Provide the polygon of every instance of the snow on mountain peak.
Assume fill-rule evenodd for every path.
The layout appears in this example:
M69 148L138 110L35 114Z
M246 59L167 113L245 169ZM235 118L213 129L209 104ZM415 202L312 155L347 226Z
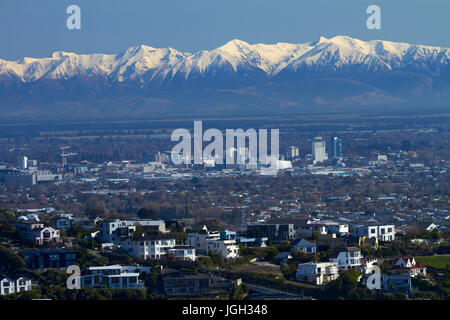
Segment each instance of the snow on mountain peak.
M181 52L172 48L156 48L144 45L132 47L117 55L97 54L80 55L62 51L54 52L50 58L37 59L28 57L18 61L0 60L0 75L17 77L23 81L34 81L41 78L64 79L79 75L108 77L123 81L136 79L142 81L150 81L157 78L162 80L179 74L186 79L194 73L202 75L209 71L214 72L221 70L228 72L238 72L238 70L260 70L270 77L276 75L284 70L294 72L305 69L310 70L337 69L347 66L358 66L374 71L385 71L410 64L426 69L449 64L450 49L377 40L364 41L343 35L338 35L331 38L320 37L318 41L299 44L282 43L272 44L250 44L242 40L234 39L211 51L201 51L194 54Z

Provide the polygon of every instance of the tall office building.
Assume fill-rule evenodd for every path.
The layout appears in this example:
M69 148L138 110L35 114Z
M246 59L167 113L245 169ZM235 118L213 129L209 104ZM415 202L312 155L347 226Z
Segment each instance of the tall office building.
M28 168L28 157L24 156L19 156L18 159L18 165L20 169L24 170Z
M326 152L326 145L324 139L321 137L315 137L312 143L313 163L314 164L327 160L328 160L328 155Z
M288 158L293 159L298 158L299 156L299 148L295 147L296 146L291 146L290 148L289 146L288 153Z
M338 137L334 137L333 140L333 154L335 159L340 159L343 157L342 154L342 140Z

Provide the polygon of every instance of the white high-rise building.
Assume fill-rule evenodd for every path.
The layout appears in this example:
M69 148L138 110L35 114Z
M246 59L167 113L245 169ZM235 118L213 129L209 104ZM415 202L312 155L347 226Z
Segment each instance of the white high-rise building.
M28 157L24 156L19 156L18 159L18 164L20 169L24 170L28 168Z
M299 157L299 148L295 147L296 146L291 146L290 148L289 146L288 156L290 159L294 159Z
M325 140L321 137L315 137L312 144L313 162L313 164L327 160L328 160L328 154L326 153L326 149Z

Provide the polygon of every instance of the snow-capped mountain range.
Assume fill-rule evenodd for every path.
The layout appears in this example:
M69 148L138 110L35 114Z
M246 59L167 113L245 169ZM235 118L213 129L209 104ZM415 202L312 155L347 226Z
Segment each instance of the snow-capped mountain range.
M450 49L377 40L366 42L346 36L337 36L330 39L322 37L318 40L302 44L279 43L275 44L251 44L238 40L233 40L214 50L194 53L181 52L171 48L155 48L143 45L130 48L121 54L79 54L55 51L49 59L26 58L16 61L0 60L0 112L3 118L85 118L140 118L158 114L162 116L186 114L193 115L232 115L292 112L303 112L311 110L346 110L351 106L361 111L361 107L396 108L401 105L406 108L450 107Z
M0 79L15 78L25 82L30 82L44 79L63 80L81 76L101 77L121 82L132 80L138 80L142 83L170 81L172 79L186 79L202 77L208 74L213 75L219 72L234 73L245 72L255 72L270 78L287 72L308 71L332 71L341 70L347 67L358 67L366 71L384 72L412 66L417 70L437 72L443 67L448 67L450 59L450 48L444 48L376 40L366 42L346 36L337 36L330 39L322 37L317 41L301 44L278 43L273 45L263 44L252 45L240 40L233 40L218 48L210 51L201 51L194 54L183 52L170 48L155 48L143 45L131 48L117 55L99 54L79 54L63 52L56 52L49 58L38 59L34 58L26 58L16 61L0 60Z

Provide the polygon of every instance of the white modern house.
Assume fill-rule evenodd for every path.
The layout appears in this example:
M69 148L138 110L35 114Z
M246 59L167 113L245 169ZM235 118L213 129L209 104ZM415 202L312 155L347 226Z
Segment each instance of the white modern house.
M187 245L194 247L197 251L198 252L206 253L207 251L207 242L210 241L219 240L221 239L220 234L220 232L216 231L211 232L207 231L200 233L189 233L186 241Z
M150 268L146 267L129 266L111 265L112 266L87 267L86 274L81 276L81 286L88 288L111 288L128 289L143 288L144 286L144 282L138 278L143 273L150 273Z
M177 246L175 239L163 238L156 236L145 236L129 238L121 242L121 247L126 253L132 257L137 257L145 259L151 259L158 260L169 255L173 257L177 260L187 261L189 260L196 261L196 249L190 246Z
M27 291L32 290L32 283L31 279L26 276L22 275L2 275L0 278L0 295L5 295Z
M344 223L332 222L328 222L326 223L325 223L327 230L329 234L341 234L339 235L348 234L349 232L349 225Z
M325 284L337 279L339 276L339 272L337 264L333 262L320 262L316 263L312 262L304 263L298 265L298 272L296 273L296 277L298 280L307 282L319 285Z
M223 234L224 238L222 239L220 232L216 231L208 232L210 231L205 230L205 232L197 233L189 233L186 243L194 248L199 252L206 254L212 253L222 255L226 259L230 259L239 257L239 245L236 240L226 236L226 233Z
M222 240L218 239L220 240L208 240L206 244L207 244L207 253L208 255L211 251L212 253L221 255L226 259L231 259L240 257L239 256L239 246L235 240Z
M189 261L196 261L197 259L195 248L194 248L190 246L178 245L176 246L171 248L167 250L167 255L169 256L173 256L176 260Z
M345 249L338 252L335 258L329 260L332 262L335 262L337 265L339 269L343 269L345 270L357 268L361 267L362 263L362 255L360 249L359 249L355 247L349 247Z
M307 220L307 221L297 226L296 232L299 236L310 237L315 231L322 235L333 234L341 234L341 235L349 233L349 226L348 224L329 221L321 221Z
M357 237L376 238L381 241L395 241L395 225L371 225L369 226L359 225L353 227L353 235Z
M128 237L135 231L137 225L155 230L163 233L167 232L164 220L122 220L117 219L110 221L103 221L99 222L99 228L98 241L104 243L112 243L116 244Z

